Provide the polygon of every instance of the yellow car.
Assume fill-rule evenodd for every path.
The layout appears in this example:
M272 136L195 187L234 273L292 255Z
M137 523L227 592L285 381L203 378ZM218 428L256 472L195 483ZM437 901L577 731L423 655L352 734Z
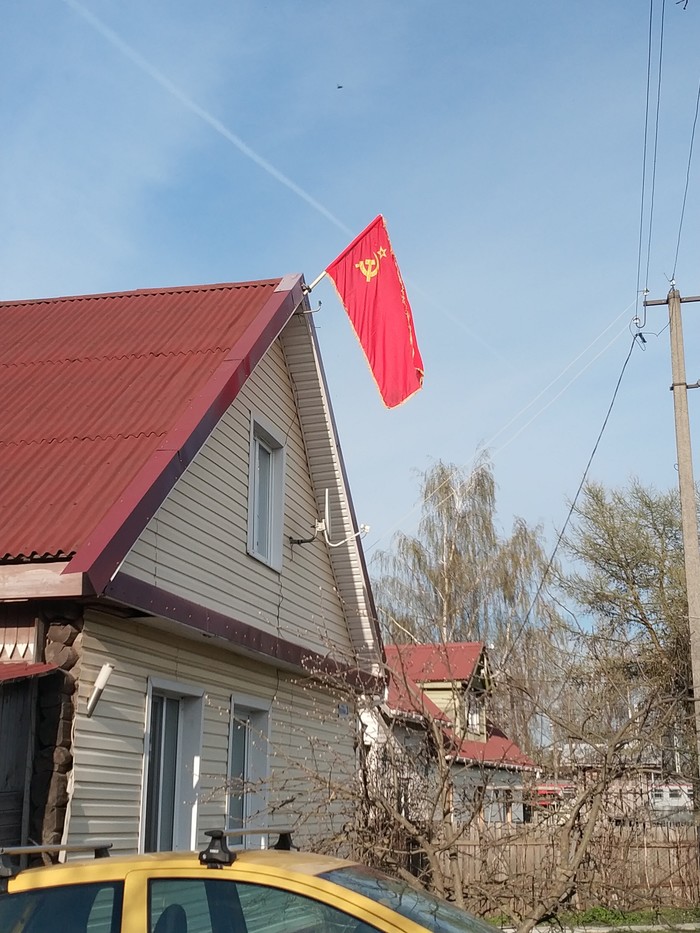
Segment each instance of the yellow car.
M0 849L0 933L378 933L493 933L493 927L441 900L420 892L405 883L351 861L290 850L289 836L282 835L276 849L229 851L224 833L214 830L209 846L200 853L163 853L102 859L106 851L96 849L97 858L17 871L10 866L23 849Z

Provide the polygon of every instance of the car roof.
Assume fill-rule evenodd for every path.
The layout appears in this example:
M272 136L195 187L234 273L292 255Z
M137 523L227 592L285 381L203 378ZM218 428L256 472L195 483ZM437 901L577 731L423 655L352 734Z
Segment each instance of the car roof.
M198 852L162 852L137 855L123 855L105 858L85 859L72 859L64 863L24 869L8 881L9 893L46 886L114 880L118 880L131 871L161 870L166 869L177 871L207 868L200 863ZM354 866L356 862L310 852L269 850L233 850L236 857L231 865L217 866L215 870L243 876L256 872L267 875L290 874L316 876L332 870Z

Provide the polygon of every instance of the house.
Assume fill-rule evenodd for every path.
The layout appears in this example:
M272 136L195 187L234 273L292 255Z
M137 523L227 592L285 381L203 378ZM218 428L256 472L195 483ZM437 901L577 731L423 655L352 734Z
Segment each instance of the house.
M308 831L326 832L333 815L328 786L354 772L354 718L332 688L334 677L362 691L382 678L382 650L373 601L302 276L271 280L1 303L0 524L0 844L106 840L125 852L197 847L206 828L303 822Z
M492 682L486 647L480 642L385 645L389 689L382 704L363 714L366 744L383 763L379 769L383 774L391 771L398 775L400 807L427 814L432 807L441 814L447 806L454 821L463 822L478 818L490 822L517 822L523 819L523 776L534 771L533 761L488 718L487 708Z

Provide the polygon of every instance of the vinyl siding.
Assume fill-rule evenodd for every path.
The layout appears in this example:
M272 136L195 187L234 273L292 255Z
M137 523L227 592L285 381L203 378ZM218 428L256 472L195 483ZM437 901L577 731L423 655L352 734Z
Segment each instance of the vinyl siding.
M204 692L201 759L197 825L199 845L204 845L203 829L224 826L226 809L225 784L227 772L231 693L244 693L270 704L270 774L268 783L269 803L277 808L268 821L277 825L303 824L302 836L327 837L343 823L344 813L339 805L339 789L348 787L354 773L353 717L339 715L339 698L301 679L208 643L157 630L147 623L121 620L93 611L86 612L77 717L75 722L73 786L67 842L111 840L115 852L135 852L139 845L148 677L160 677ZM85 716L85 706L100 667L107 661L115 668L92 718Z
M124 572L209 608L326 655L350 660L353 651L346 617L326 545L320 535L311 544L291 545L289 538L309 538L319 515L292 385L280 340L270 349L177 485L143 532L123 563ZM280 574L247 554L248 478L251 412L266 416L286 439L286 468L283 531L283 566Z

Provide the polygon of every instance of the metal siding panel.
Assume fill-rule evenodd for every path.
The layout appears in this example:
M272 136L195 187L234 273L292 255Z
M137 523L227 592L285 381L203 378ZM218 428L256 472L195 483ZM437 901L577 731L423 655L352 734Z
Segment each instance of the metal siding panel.
M289 537L307 537L318 515L291 384L281 346L277 342L258 366L241 393L135 545L123 564L124 572L167 589L180 596L322 653L351 660L352 646L328 552L321 539L309 546L297 546L292 554ZM247 554L247 505L249 425L251 409L264 414L287 435L287 470L285 496L283 567L281 579Z
M173 636L140 623L112 619L102 614L87 612L83 640L83 660L78 713L76 720L74 785L68 839L69 843L100 837L114 842L115 852L135 851L138 841L147 677L154 674L205 689L199 817L200 845L202 829L223 825L225 812L224 786L227 769L230 692L246 693L271 703L271 794L278 802L285 788L275 782L296 773L300 779L295 810L310 814L309 830L321 831L327 808L319 795L330 771L334 780L350 780L354 759L350 720L338 720L336 699L322 691L300 683L269 666L256 663L209 645ZM116 667L92 720L84 716L85 703L99 668L108 660ZM308 770L312 749L319 763L319 781L308 778ZM141 721L141 740L136 742L132 726ZM128 711L128 724L117 712Z

